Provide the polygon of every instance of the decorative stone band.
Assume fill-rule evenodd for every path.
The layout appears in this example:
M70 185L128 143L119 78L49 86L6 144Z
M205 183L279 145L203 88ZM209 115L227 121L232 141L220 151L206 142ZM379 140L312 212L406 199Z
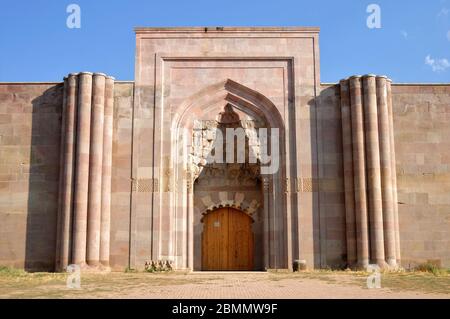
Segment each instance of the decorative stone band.
M64 93L62 109L61 158L60 188L58 216L56 264L56 271L63 271L71 263L98 269L104 269L109 267L110 244L110 217L112 150L113 102L114 78L98 73L83 72L69 74L64 80Z
M159 184L158 179L149 178L146 178L142 179L134 179L132 182L132 192L148 193L155 192L159 192Z
M384 268L396 268L400 260L395 158L393 128L391 81L385 76L367 75L363 76L353 76L340 82L340 93L342 128L346 219L347 258L349 266L356 266L360 268L366 268L369 263L375 263Z
M205 207L202 215L205 215L219 208L230 207L238 209L242 211L248 215L254 220L253 215L257 210L260 206L260 204L257 200L253 200L249 203L245 201L245 194L237 192L234 195L233 199L229 199L229 192L219 192L219 198L217 202L213 202L211 196L206 196L201 198L202 203Z

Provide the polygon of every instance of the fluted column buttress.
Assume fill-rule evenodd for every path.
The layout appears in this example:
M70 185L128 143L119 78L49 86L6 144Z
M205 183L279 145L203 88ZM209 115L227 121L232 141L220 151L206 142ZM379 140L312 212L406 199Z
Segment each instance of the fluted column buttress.
M86 268L90 266L98 268L103 262L109 265L109 242L110 204L112 140L113 90L114 80L101 73L82 72L71 74L65 78L64 85L63 112L61 138L61 159L60 188L58 212L56 270L63 271L70 264L77 264ZM104 216L103 207L108 212ZM103 156L106 149L107 158ZM103 144L106 138L107 145Z
M114 95L114 77L106 77L105 94L104 122L103 137L103 151L101 200L101 221L100 244L100 261L104 266L109 267L110 243L110 222L111 200L111 187L112 165L112 152L113 130L113 117Z
M344 176L345 198L346 230L347 263L349 267L354 266L357 262L356 224L355 217L355 207L354 184L353 178L354 174L353 167L352 142L352 133L351 120L350 103L349 86L348 81L342 80L340 84L341 114L342 124L343 152L343 170Z
M77 105L78 77L78 73L70 73L64 80L64 93L62 119L62 127L61 136L62 140L60 152L60 177L59 210L57 226L57 248L55 265L56 271L64 271L69 264L72 238L71 233L71 223L73 212L73 194L74 172L75 164L74 160L75 154Z
M73 244L73 263L83 265L86 263L87 219L88 195L89 162L90 142L91 105L92 95L92 73L86 72L81 72L79 76L78 105L76 151L75 162L76 160L75 189L74 207Z
M376 264L383 268L397 268L399 256L399 241L396 180L393 123L391 89L391 81L384 76L377 76L369 74L364 76L353 76L340 82L340 93L343 151L343 162L346 217L347 261L350 266L354 264L354 257L352 253L356 244L356 253L357 267L366 268L369 264ZM353 185L351 179L353 175Z
M365 268L369 263L369 243L368 226L367 203L366 176L366 161L365 157L363 101L362 96L362 81L360 76L354 76L349 79L351 120L352 124L352 152L353 158L354 180L355 211L356 229L357 257L358 267Z
M384 266L383 220L382 211L381 183L380 164L380 149L378 131L378 116L377 107L376 84L376 77L373 75L366 75L363 77L364 107L364 128L366 148L366 153L367 162L366 166L368 195L369 220L371 251L371 261L381 266Z
M63 242L63 237L64 218L63 214L58 214L63 211L63 195L64 171L63 167L64 165L64 156L60 156L59 168L59 180L60 190L58 194L58 210L56 234L56 240L55 263L55 270L60 271L64 269L64 264L62 248ZM65 128L66 124L65 122L66 116L65 116L67 104L68 84L68 77L66 76L63 81L63 100L61 112L62 116L61 126L60 143L60 153L61 155L65 153Z
M396 267L396 257L394 219L393 197L392 176L392 168L390 140L390 126L387 96L387 78L382 76L376 78L378 120L380 155L381 188L382 192L383 222L385 242L385 259L389 266Z
M103 147L104 108L105 98L105 83L106 75L97 73L93 75L93 91L91 117L91 135L89 173L88 210L87 255L87 261L90 266L98 266L100 262L100 245L101 201Z

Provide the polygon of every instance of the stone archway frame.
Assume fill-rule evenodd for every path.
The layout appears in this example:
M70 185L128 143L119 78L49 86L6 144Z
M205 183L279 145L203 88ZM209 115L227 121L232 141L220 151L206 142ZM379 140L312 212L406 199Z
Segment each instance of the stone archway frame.
M229 192L219 192L218 200L214 201L211 198L211 196L206 196L201 198L202 203L205 207L202 213L203 217L219 208L229 207L237 209L241 211L247 215L251 218L253 223L255 221L254 214L258 209L262 205L255 199L250 202L245 201L245 193L236 192L233 199L228 199ZM201 223L203 219L202 217Z
M186 240L187 244L185 263L175 267L193 269L194 245L194 204L193 187L195 175L186 164L187 160L180 160L179 156L188 156L186 149L192 146L192 135L185 132L192 132L194 125L194 120L200 118L206 118L210 115L206 106L222 101L233 104L236 108L265 122L269 128L278 128L280 135L279 151L280 155L280 169L273 175L262 175L264 203L261 203L263 208L263 239L264 265L265 269L274 268L289 268L288 251L287 206L285 190L286 171L284 167L286 163L285 127L283 119L279 111L272 101L260 93L234 81L228 79L212 85L192 95L177 106L174 111L171 129L173 135L171 139L172 143L171 164L173 168L169 183L173 183L175 192L173 198L173 202L169 204L175 211L172 216L186 216L186 229L173 229L177 234L183 233L182 238Z

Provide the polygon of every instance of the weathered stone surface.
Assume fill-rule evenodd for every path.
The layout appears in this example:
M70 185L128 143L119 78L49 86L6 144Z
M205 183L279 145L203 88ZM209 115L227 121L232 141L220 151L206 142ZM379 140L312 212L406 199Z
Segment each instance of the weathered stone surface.
M58 195L59 159L61 120L61 108L63 97L63 84L0 84L0 222L0 264L33 270L52 271L54 268Z
M385 260L392 267L396 258L404 268L430 260L447 268L450 264L450 108L450 85L395 85L381 77L353 77L338 84L320 85L317 28L174 28L145 28L137 30L136 82L115 82L113 92L105 93L104 100L86 94L85 101L72 100L73 105L105 105L109 97L113 110L104 109L104 124L90 111L73 114L79 120L94 118L88 129L71 136L62 122L63 105L68 105L70 76L61 84L0 84L0 264L39 270L61 269L70 259L60 259L75 247L77 262L86 262L86 252L91 251L89 262L121 271L128 266L142 268L146 261L168 259L178 269L201 269L202 216L216 207L236 207L252 216L255 241L255 269L292 267L293 260L304 260L308 267L339 267ZM263 127L280 128L280 169L275 175L261 175L258 165L230 165L225 167L210 165L208 159L220 125L235 125L243 128L247 139L246 150L261 159L261 144L257 129ZM58 202L65 202L70 209L77 194L70 187L78 177L82 193L75 208L81 207L78 223L82 229L75 238L64 223L57 225ZM183 166L178 160L177 149L180 145L190 154L191 164ZM99 208L99 198L108 202L110 197L110 220ZM104 145L109 133L95 125L112 128L112 149ZM111 164L95 156L101 152L111 154ZM79 160L71 165L63 159L77 156ZM103 179L111 174L110 193ZM70 121L64 121L73 130L79 126ZM223 114L229 105L235 114ZM82 149L72 146L82 141ZM112 110L112 122L106 121Z

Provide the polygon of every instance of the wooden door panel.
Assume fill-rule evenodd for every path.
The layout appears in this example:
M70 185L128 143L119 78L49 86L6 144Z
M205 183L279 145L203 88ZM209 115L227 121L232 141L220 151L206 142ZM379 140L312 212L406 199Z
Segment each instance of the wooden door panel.
M238 210L231 208L221 208L205 216L203 220L202 247L202 270L253 270L253 242L252 221L249 216Z
M204 228L202 237L202 262L204 270L226 270L228 266L228 212L227 208L223 208L209 214L204 217Z
M251 218L247 215L237 210L230 208L229 211L229 243L230 247L229 252L229 270L253 270L253 238L251 227Z

